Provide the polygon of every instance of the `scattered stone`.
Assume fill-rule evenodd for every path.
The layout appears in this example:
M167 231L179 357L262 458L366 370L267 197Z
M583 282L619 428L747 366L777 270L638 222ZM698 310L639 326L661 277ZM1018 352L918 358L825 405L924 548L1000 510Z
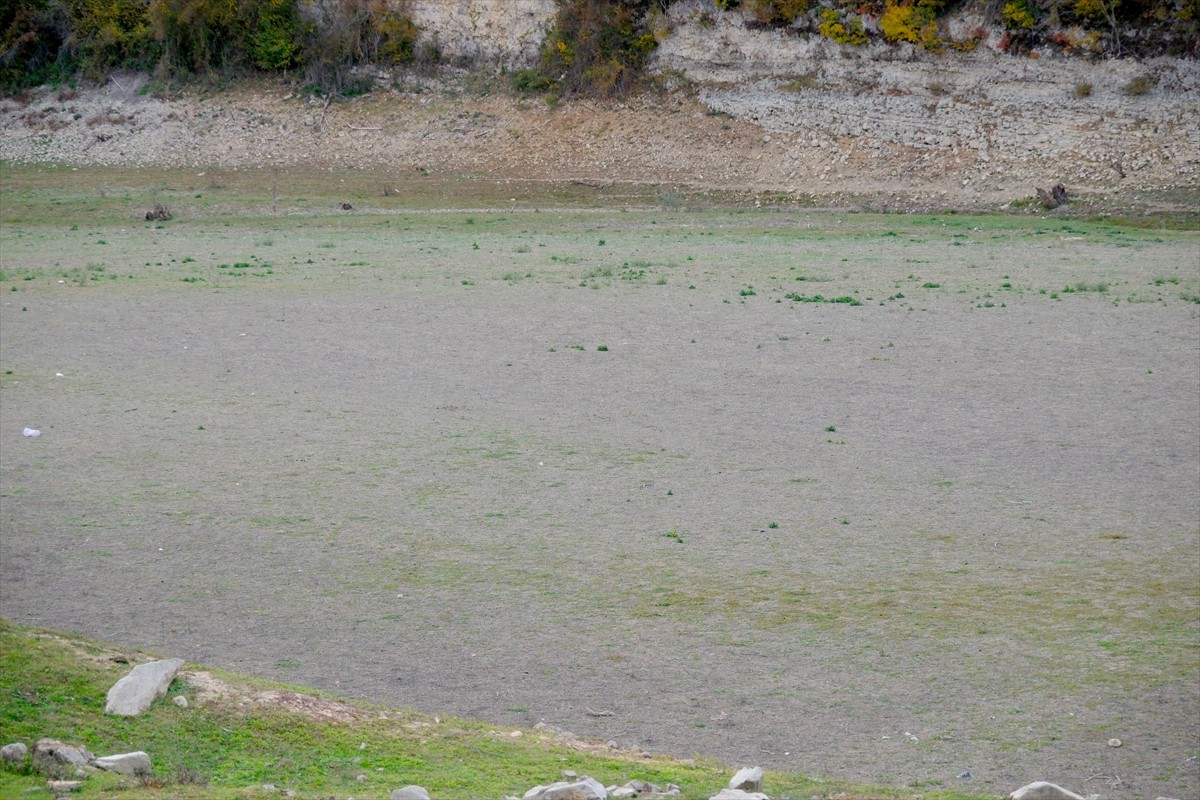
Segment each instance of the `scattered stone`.
M182 708L186 708L189 706L189 702L186 696L182 695L177 695L171 700L174 704Z
M769 800L768 796L760 792L750 792L740 789L727 788L722 790L716 795L712 796L709 800Z
M132 777L142 775L147 775L151 773L151 762L149 757L145 752L136 751L129 753L102 757L94 760L94 765L104 770L120 773Z
M634 779L621 786L608 787L608 795L615 800L623 798L646 797L664 797L679 793L680 789L673 784L669 784L665 789L650 782Z
M761 792L763 788L763 771L761 767L754 766L740 769L730 781L728 785L730 789L739 789L749 792Z
M1107 743L1109 747L1118 748L1122 746L1122 741L1117 738L1110 738Z
M343 202L340 206L342 210L348 211L353 210L353 206L347 202Z
M390 796L390 800L431 800L428 791L422 787L415 785L409 785L393 791Z
M24 743L18 742L14 742L3 746L0 750L0 761L17 764L24 762L28 755L28 748Z
M150 662L136 667L127 675L120 679L108 692L105 713L126 716L135 716L146 710L155 699L164 696L172 680L185 663L183 659L176 658Z
M972 778L973 776L972 772L968 770L961 772L956 776L958 779L967 780Z
M1086 800L1081 796L1050 782L1038 781L1020 788L1009 795L1007 800Z
M37 742L33 749L33 760L40 770L44 772L52 765L63 765L83 768L88 766L96 757L85 748L69 745L55 739L42 739Z

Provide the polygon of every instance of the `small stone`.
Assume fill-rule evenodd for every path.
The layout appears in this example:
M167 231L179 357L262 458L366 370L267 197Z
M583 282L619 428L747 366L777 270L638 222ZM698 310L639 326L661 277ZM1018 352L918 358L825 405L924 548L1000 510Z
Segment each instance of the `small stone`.
M573 770L563 770L560 774L563 779L572 780L578 778L578 773Z
M754 766L740 769L730 781L728 785L730 789L740 789L749 792L761 792L763 788L763 771L761 767Z
M390 796L390 800L430 800L430 796L425 788L415 785L408 785L392 792Z
M183 708L187 708L189 706L189 702L186 696L182 695L178 695L173 698L172 702L179 707Z
M1122 746L1122 741L1117 738L1110 738L1107 743L1109 747L1118 748Z
M1086 800L1081 796L1050 782L1038 781L1022 787L1009 795L1007 800Z
M959 773L956 777L963 780L972 779L973 775L971 771L967 770Z
M8 763L20 763L24 762L28 755L28 748L24 743L18 742L5 745L0 749L0 761Z

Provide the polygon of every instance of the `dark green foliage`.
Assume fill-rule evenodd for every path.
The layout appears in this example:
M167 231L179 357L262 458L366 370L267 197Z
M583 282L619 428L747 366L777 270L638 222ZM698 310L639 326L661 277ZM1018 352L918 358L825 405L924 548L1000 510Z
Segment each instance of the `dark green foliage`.
M657 43L648 25L650 12L663 10L671 0L559 0L559 12L543 46L539 65L534 74L525 74L513 83L526 91L541 87L556 89L567 95L580 94L609 97L625 93L634 87Z
M75 62L69 59L64 43L72 31L70 20L63 6L56 4L52 6L43 0L0 4L0 87L10 91L49 81L57 81L75 71Z
M314 10L318 16L303 28L305 75L311 83L347 94L357 94L370 89L371 78L354 76L355 67L365 64L391 66L410 62L415 58L418 29L409 18L391 10L385 0L338 0L317 6Z
M297 0L10 0L0 5L0 90L11 92L47 81L64 81L78 75L86 79L100 79L113 69L156 70L159 80L200 75L240 75L257 70L272 71L303 68L309 81L322 90L353 91L353 68L368 63L384 66L410 63L417 54L418 29L408 16L391 8L385 0L334 0L316 5ZM435 49L421 54L426 60L437 58Z

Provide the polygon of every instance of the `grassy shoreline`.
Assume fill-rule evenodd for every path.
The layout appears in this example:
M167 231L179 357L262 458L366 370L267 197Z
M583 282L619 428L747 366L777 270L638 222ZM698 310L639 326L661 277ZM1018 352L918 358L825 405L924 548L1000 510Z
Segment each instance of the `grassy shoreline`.
M386 797L394 789L410 783L425 786L435 798L476 798L521 795L532 785L554 782L564 770L590 775L611 786L633 779L681 786L683 798L707 798L722 788L735 768L710 761L691 762L624 751L606 752L604 745L562 739L544 731L504 728L333 698L319 691L214 671L221 681L235 688L235 698L197 702L198 690L188 679L200 669L190 664L173 683L167 696L139 717L126 719L102 714L107 688L131 668L112 659L138 661L149 657L83 638L0 621L0 740L32 744L41 738L55 738L104 755L141 749L151 755L155 776L139 783L105 772L87 778L78 797L157 798L239 798L270 783L301 798ZM862 786L769 771L765 782L770 797L902 798L914 796L914 791ZM335 702L353 721L323 721L249 699L264 694ZM17 796L43 786L46 778L26 767L0 766L0 796ZM968 800L982 795L954 792L919 793L927 799ZM183 709L168 700L176 696L189 697L190 705Z

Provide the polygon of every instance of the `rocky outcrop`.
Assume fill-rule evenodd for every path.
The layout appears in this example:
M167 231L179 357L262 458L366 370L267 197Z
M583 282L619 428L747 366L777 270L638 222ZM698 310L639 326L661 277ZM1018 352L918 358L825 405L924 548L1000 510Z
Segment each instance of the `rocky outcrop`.
M843 153L857 149L862 164L908 149L929 154L959 152L976 167L966 182L993 181L1005 171L1004 161L1038 161L1050 172L1060 163L1072 163L1073 173L1058 178L1118 183L1128 173L1153 167L1173 169L1193 183L1200 174L1200 140L1189 134L1200 111L1200 62L1188 59L1114 59L1098 61L1046 51L1037 57L1013 56L982 47L973 52L930 53L911 45L874 44L861 47L840 45L821 37L803 38L778 30L750 26L741 14L700 12L698 3L678 3L671 7L672 33L660 45L654 61L659 72L683 74L700 84L701 99L713 109L760 124L766 131L799 135L794 160L803 161L803 149L838 146ZM938 168L935 154L929 168Z
M424 38L435 43L444 58L456 63L491 64L512 68L529 66L537 60L538 52L557 7L554 0L408 0L405 9L412 19L421 29Z

